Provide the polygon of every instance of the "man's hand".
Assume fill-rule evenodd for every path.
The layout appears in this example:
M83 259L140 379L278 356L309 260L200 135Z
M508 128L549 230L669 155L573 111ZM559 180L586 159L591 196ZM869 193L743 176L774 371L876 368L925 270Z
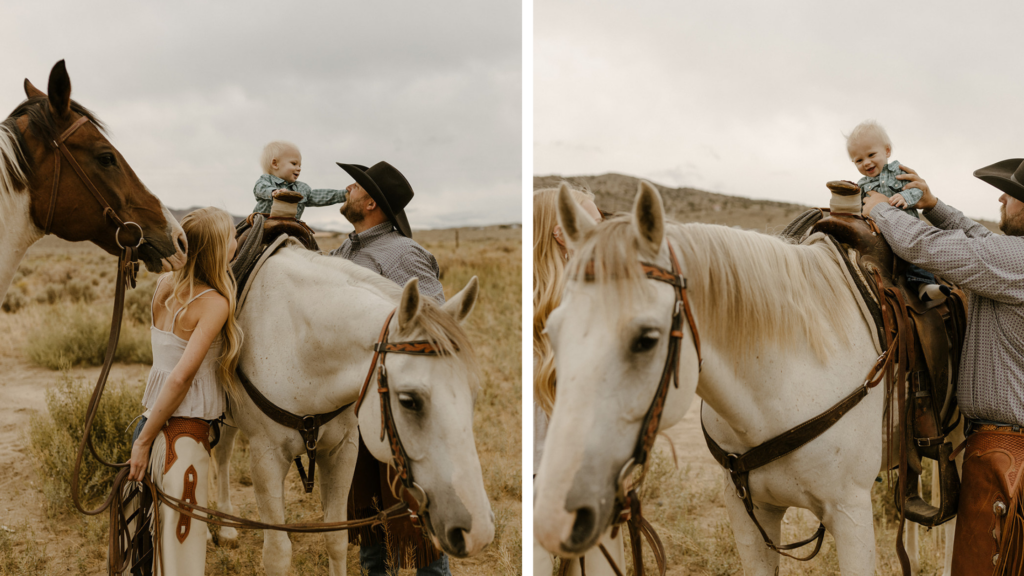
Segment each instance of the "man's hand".
M863 217L870 217L871 210L880 203L887 202L888 198L876 191L872 190L867 192L867 198L865 198L862 213Z
M907 182L904 187L904 190L911 188L917 188L921 190L923 194L921 199L918 202L915 207L919 209L926 210L933 208L937 202L937 198L931 193L928 185L925 180L912 169L906 166L901 164L899 168L908 173L896 176L896 178Z
M905 198L900 194L896 194L890 198L888 203L893 206L902 209L906 208L908 205Z

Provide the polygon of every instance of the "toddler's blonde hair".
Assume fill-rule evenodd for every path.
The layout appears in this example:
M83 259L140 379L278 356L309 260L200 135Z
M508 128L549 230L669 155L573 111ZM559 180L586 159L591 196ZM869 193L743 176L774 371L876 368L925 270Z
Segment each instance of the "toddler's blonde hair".
M885 146L891 149L892 145L891 141L885 129L876 120L870 119L862 122L855 127L846 137L848 152L852 142L859 141L863 138L873 136L878 138L883 142Z
M260 157L260 164L265 174L270 174L273 160L278 159L285 151L293 150L297 153L301 154L297 146L290 142L284 141L274 141L267 144L264 148Z

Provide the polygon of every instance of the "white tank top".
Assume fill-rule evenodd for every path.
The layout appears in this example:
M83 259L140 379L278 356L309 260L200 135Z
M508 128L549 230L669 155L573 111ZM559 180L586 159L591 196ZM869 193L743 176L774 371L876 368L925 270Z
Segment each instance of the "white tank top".
M210 420L218 418L225 412L226 406L225 394L217 379L216 371L221 350L222 339L219 335L212 343L197 372L182 402L171 416L180 417L200 418ZM185 351L188 341L176 336L173 332L177 317L185 307L202 295L215 290L209 289L199 293L177 311L172 319L171 331L159 330L151 321L151 341L153 356L153 362L142 401L143 405L149 410L153 408L165 382ZM160 286L161 277L154 291L154 297L151 307L155 306L155 298Z

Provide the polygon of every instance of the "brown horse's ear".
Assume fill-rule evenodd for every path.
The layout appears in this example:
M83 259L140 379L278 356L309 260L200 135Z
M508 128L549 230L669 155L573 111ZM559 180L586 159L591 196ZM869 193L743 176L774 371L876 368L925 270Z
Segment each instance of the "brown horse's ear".
M70 101L71 85L69 77L67 73L64 60L57 62L51 71L48 84L48 97L52 111L56 117L66 117L70 112Z
M398 333L404 332L412 326L418 316L420 309L420 296L418 288L418 278L414 277L405 284L398 307Z
M27 98L45 97L47 95L39 90L26 78L24 81L24 89Z

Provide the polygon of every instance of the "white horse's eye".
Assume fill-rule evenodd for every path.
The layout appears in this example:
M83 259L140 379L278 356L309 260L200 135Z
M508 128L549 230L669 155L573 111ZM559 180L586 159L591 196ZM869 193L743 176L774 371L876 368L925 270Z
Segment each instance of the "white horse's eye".
M643 330L633 343L631 349L635 353L641 353L649 351L655 348L661 336L661 332L656 329L646 329L648 330Z
M415 412L419 412L422 408L422 400L416 395L408 393L399 393L398 396L399 403L404 409Z

